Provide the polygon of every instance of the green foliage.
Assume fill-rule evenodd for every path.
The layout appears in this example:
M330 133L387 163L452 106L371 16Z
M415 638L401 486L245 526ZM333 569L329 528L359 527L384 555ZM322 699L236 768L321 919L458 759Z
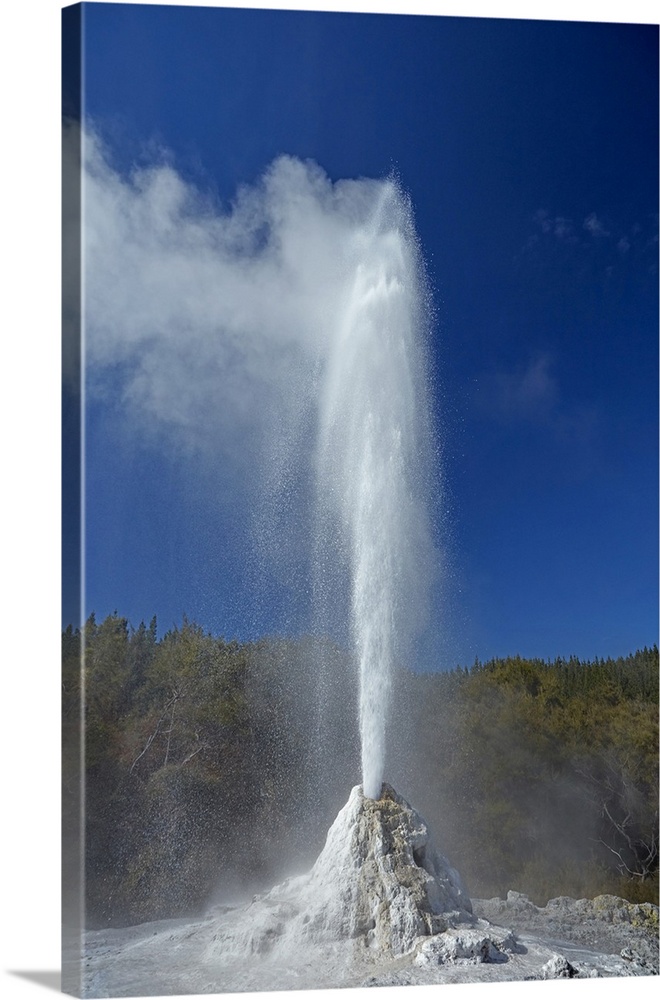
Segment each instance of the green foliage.
M87 907L90 922L120 924L198 911L213 896L219 881L243 888L270 884L292 856L309 865L321 848L328 826L359 776L359 751L355 705L355 671L349 657L328 640L271 638L245 645L215 637L187 620L158 639L155 618L134 628L116 612L98 624L92 614L81 631L68 627L62 635L65 834L75 835L81 706L84 699L84 761ZM392 781L425 814L440 848L465 875L473 896L504 895L510 887L527 893L539 904L556 895L590 896L611 892L635 902L658 899L657 815L658 651L655 646L625 658L580 662L574 658L549 662L512 657L449 672L423 675L400 671L394 699L400 710L391 745Z
M433 753L432 765L419 778L427 786L428 817L434 827L436 815L449 854L465 874L475 895L492 896L516 887L541 903L554 894L589 895L611 891L639 901L657 899L658 827L658 650L656 646L628 657L582 663L574 658L549 662L514 657L475 664L467 674L459 669L450 698L446 681L438 681L437 705L443 704L435 728L448 726L451 742L460 749L451 755ZM422 738L431 749L438 746L425 728ZM451 803L450 822L446 816L446 802Z
M351 663L329 642L269 640L244 645L214 637L187 620L157 640L156 619L135 629L116 613L98 624L92 614L81 632L68 628L62 635L65 812L74 836L81 776L85 787L86 891L88 918L91 922L121 924L198 910L215 893L219 881L245 885L269 879L278 857L314 856L320 849L329 824L348 787L355 783L357 734L342 714L342 737L319 774L316 746L324 715L316 682L319 661L334 669L343 705ZM81 716L84 721L84 776L79 768Z

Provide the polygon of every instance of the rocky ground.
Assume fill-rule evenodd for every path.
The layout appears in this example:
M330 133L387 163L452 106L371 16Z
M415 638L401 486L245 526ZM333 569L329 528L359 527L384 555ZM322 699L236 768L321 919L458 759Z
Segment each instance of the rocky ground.
M507 899L470 900L457 873L432 845L425 822L394 790L385 785L380 800L365 799L357 786L329 832L326 845L310 873L287 881L239 907L219 907L199 921L162 921L131 928L88 932L84 960L84 995L90 997L146 996L185 993L210 993L345 986L366 986L658 975L658 908L649 904L633 905L610 895L584 901L560 897L539 908L521 893L509 892Z
M658 907L649 903L633 904L612 895L601 895L592 900L558 897L549 901L545 907L537 907L523 894L510 890L506 899L472 900L474 911L480 916L491 921L505 921L518 936L535 937L551 944L555 939L564 943L565 949L574 955L579 967L585 963L582 957L592 952L616 956L617 975L657 975L659 971L658 936Z

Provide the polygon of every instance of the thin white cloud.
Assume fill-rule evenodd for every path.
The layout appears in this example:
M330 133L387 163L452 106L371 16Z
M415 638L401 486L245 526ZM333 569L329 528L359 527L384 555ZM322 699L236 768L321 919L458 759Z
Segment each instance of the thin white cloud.
M562 215L554 215L544 208L540 208L531 216L535 229L525 240L524 249L530 259L539 261L544 267L551 261L564 260L572 264L583 281L589 274L601 280L603 275L608 279L621 272L622 267L634 266L654 274L657 269L657 215L651 217L651 225L647 228L632 219L606 220L595 212L588 213L580 226L576 225L570 217Z
M533 220L543 235L555 237L559 242L579 242L575 230L575 224L571 218L560 215L553 216L545 209L538 209L533 216ZM584 220L582 227L592 238L600 239L611 236L610 232L596 213L592 212Z
M534 213L533 220L543 235L556 238L558 242L576 242L577 238L575 234L575 229L573 221L569 218L561 215L553 216L545 209L540 209ZM534 234L528 241L528 246L531 246L538 241L538 234Z
M583 228L592 236L598 238L607 237L611 235L603 223L593 211L591 214L586 217L583 224Z
M554 235L559 239L567 239L573 235L573 225L572 220L559 216L554 219Z
M581 469L586 474L598 449L600 418L597 408L588 401L569 399L562 391L559 379L554 371L554 362L550 354L540 354L530 359L524 364L509 368L503 367L483 373L477 380L477 390L474 401L483 419L509 430L518 427L535 427L541 439L552 442L574 456L578 455Z
M557 404L559 395L557 382L551 370L551 361L548 355L540 355L523 366L512 369L501 369L483 374L479 380L481 405L491 416L500 421L511 422L545 422Z

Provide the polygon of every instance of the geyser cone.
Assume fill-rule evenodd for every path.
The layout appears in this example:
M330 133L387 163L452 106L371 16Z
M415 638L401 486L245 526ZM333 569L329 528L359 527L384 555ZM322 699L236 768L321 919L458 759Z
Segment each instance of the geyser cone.
M302 944L323 946L353 939L356 946L396 957L414 951L423 940L471 917L471 904L458 874L432 845L426 823L415 810L386 783L378 800L365 797L360 786L356 786L330 829L323 850L309 874L286 881L263 896L255 898L234 936L235 947L242 952L262 953L277 949L298 949Z
M329 832L325 846L310 875L315 882L320 882L336 893L337 909L346 911L341 925L344 935L362 939L368 947L403 955L413 949L417 938L445 931L451 922L465 918L471 911L471 904L459 875L433 847L425 820L390 786L383 783L380 799L365 797L360 786L353 789L347 804L340 812Z

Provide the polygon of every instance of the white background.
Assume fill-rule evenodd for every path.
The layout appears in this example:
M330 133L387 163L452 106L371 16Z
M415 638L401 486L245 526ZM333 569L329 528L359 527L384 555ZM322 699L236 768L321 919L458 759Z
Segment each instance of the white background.
M0 39L1 127L5 137L0 155L2 187L2 299L4 319L0 333L1 514L2 536L0 552L3 635L0 648L6 658L0 665L2 764L3 769L2 872L0 887L1 990L8 999L48 996L47 987L14 973L31 970L53 972L59 969L59 756L59 652L60 618L59 563L60 512L59 485L59 93L60 0L14 0L3 5ZM500 0L356 2L233 2L224 6L448 14L658 23L658 16L652 0L538 0L534 3ZM501 1000L505 997L596 998L631 991L641 1000L655 992L657 979L447 986L441 987L448 1000ZM437 987L385 989L384 996L413 997L437 995ZM346 991L324 991L323 998L348 1000ZM368 996L364 990L350 996Z

